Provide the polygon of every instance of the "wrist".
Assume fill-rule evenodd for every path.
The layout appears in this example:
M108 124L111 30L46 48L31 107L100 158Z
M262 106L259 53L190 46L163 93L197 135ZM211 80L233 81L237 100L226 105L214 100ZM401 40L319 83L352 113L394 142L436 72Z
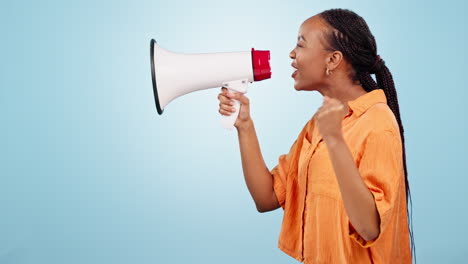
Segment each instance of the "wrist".
M253 121L250 117L249 119L243 122L236 127L238 131L239 132L248 130L252 128L253 126Z
M325 142L329 147L333 147L344 142L345 142L344 138L342 134L338 134L336 135L332 135L325 138L324 139Z

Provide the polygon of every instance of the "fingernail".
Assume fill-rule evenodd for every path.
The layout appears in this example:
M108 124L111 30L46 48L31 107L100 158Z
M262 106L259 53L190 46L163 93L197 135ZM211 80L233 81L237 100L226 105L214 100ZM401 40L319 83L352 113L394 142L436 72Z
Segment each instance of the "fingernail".
M232 102L231 100L230 105L233 106L234 104L233 100Z

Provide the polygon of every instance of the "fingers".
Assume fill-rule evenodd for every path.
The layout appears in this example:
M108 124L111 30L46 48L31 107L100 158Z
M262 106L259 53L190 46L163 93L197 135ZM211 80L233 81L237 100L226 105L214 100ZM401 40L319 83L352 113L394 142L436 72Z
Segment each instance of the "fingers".
M234 111L228 111L220 108L218 112L222 115L226 116L230 116Z
M221 92L218 96L218 100L220 101L219 106L219 113L223 115L229 115L236 111L234 107L234 101L228 96L228 92L226 88L223 87L222 90L222 94Z
M218 95L218 100L220 101L219 108L219 112L223 115L229 115L236 111L234 107L234 100L238 100L242 105L247 105L249 104L249 100L246 96L241 93L235 92L230 92L227 88L223 87L221 88L222 92Z
M223 87L222 89L223 89L222 95L223 95L231 99L234 99L240 101L240 103L246 105L244 104L249 104L249 98L247 98L244 94L237 92L231 92L227 89Z
M326 100L325 98L325 103L320 107L318 109L316 113L313 118L318 119L328 115L342 114L343 116L347 115L349 111L348 104L339 101L334 99L327 98ZM330 100L335 100L333 101Z
M234 105L234 101L224 94L222 93L221 92L218 96L218 100L220 101L220 106L221 104L230 105Z
M234 107L229 105L223 104L220 103L219 112L220 113L224 115L229 115L235 112L237 110Z
M247 98L244 94L236 92L231 92L227 90L227 89L223 87L222 89L222 93L221 93L217 96L221 103L228 104L229 104L229 102L233 100L237 100L240 101L241 104L249 104L249 98Z
M338 105L331 106L328 110L331 111L339 111L343 109L344 107L344 105L342 104Z

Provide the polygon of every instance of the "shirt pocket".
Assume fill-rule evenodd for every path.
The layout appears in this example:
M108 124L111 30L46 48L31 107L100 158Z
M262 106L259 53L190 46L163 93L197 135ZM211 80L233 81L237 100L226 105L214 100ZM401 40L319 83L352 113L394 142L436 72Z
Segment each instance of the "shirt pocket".
M337 199L341 199L341 195L339 187L331 160L329 154L328 149L325 142L322 139L317 145L316 149L309 161L308 173L309 175L308 187L311 192L316 195L324 195L333 198Z

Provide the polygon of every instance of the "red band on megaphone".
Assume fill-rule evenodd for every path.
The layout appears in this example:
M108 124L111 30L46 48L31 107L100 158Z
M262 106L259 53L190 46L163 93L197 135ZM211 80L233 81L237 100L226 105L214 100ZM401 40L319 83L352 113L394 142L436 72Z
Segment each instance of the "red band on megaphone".
M269 50L265 51L255 50L252 47L252 60L254 76L254 81L260 81L262 80L271 78L271 70L269 62L270 58L270 52Z

